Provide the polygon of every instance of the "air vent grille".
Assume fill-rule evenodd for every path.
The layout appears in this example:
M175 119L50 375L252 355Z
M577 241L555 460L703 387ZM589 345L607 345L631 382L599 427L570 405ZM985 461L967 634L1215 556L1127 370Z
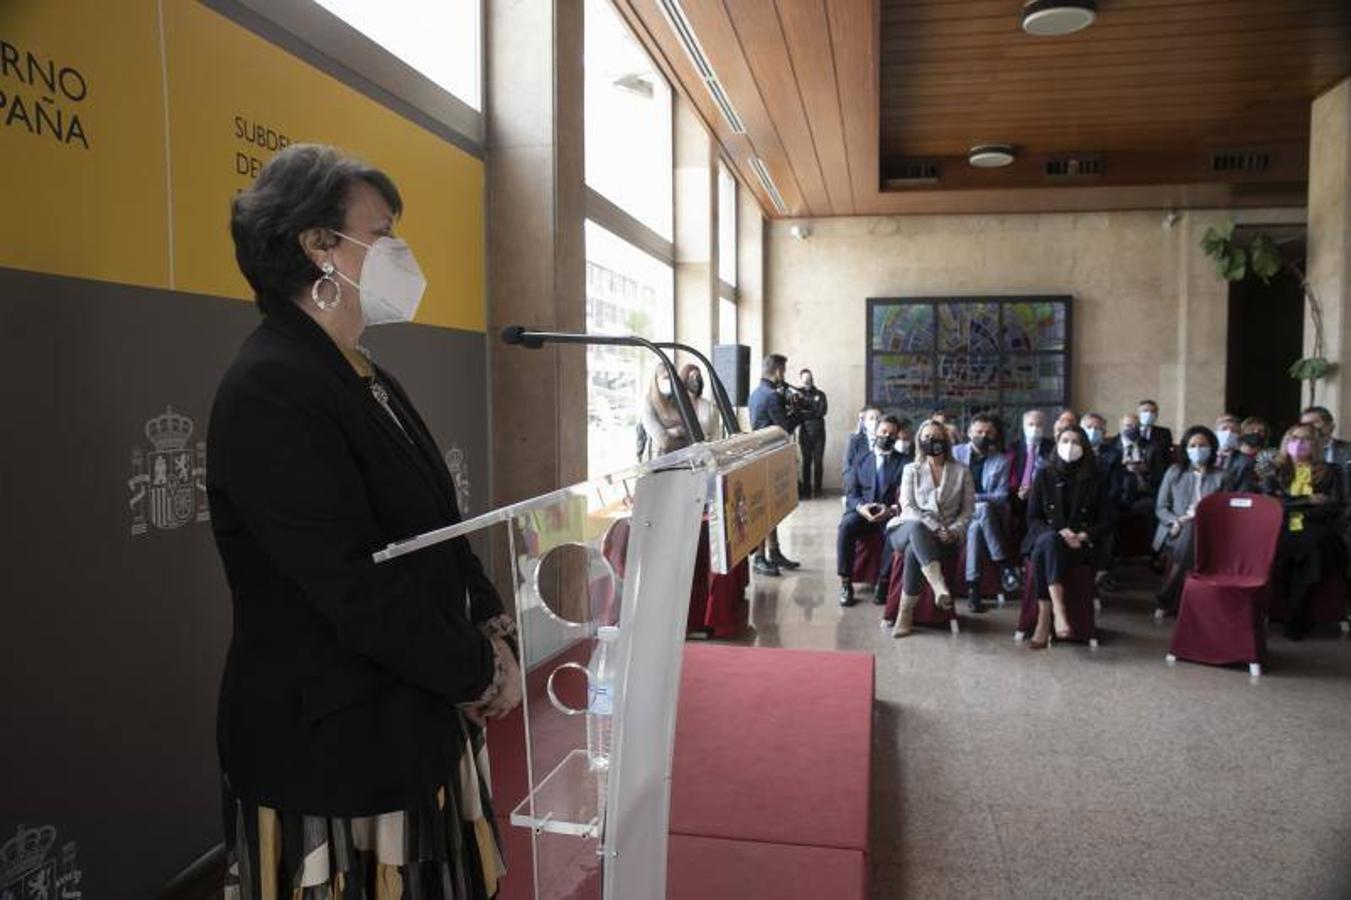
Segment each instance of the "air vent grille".
M1105 160L1100 156L1076 156L1072 157L1054 157L1045 161L1044 172L1046 177L1055 179L1070 178L1099 177L1105 173Z
M684 49L723 115L730 129L736 134L746 134L746 129L701 47L693 28L679 0L658 0L659 5Z
M777 211L782 215L788 214L789 210L765 164L760 157L751 157L750 164L757 177L774 204Z
M1263 151L1245 151L1225 150L1212 153L1211 170L1218 173L1253 172L1266 172L1270 166L1270 153Z
M888 161L884 168L885 174L884 182L886 187L902 187L906 186L938 183L940 179L940 164L934 160L912 159L897 159Z

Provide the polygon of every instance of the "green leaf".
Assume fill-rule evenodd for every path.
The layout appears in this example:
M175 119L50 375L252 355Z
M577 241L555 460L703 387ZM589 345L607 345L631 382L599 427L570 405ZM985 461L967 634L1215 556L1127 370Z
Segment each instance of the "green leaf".
M1200 246L1207 255L1214 257L1223 253L1230 243L1213 225L1206 230L1201 242Z
M1226 264L1221 274L1223 278L1234 282L1243 280L1246 276L1248 253L1241 247L1234 245L1225 259Z
M1256 275L1265 283L1269 283L1270 279L1278 273L1284 264L1284 260L1277 245L1272 238L1265 233L1259 233L1254 238L1249 247L1252 272Z
M1292 378L1303 381L1316 381L1330 376L1336 372L1339 365L1323 357L1306 357L1298 360L1289 367L1288 373Z

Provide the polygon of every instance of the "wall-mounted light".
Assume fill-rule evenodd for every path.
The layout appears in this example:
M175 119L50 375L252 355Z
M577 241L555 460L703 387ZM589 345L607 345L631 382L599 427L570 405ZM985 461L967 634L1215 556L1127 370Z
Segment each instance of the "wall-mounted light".
M804 240L811 236L812 231L809 225L803 224L795 224L790 227L789 232L792 237L799 240Z
M1060 36L1070 34L1086 28L1095 21L1097 5L1093 0L1028 0L1024 4L1022 14L1022 28L1028 34L1038 36Z
M971 165L978 168L997 168L1010 165L1015 160L1015 153L1012 144L975 144L969 151L968 160Z

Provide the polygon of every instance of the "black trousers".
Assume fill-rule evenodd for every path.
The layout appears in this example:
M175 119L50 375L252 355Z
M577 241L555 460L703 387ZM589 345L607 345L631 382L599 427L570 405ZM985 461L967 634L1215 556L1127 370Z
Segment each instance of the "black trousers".
M837 574L843 579L852 579L853 562L858 541L871 534L879 532L885 527L882 521L870 522L853 510L849 510L842 518L837 531Z
M1036 538L1030 555L1034 568L1034 583L1035 595L1038 600L1050 600L1049 585L1054 584L1063 584L1068 570L1073 566L1083 564L1093 565L1098 557L1096 551L1091 547L1071 548L1056 531L1046 531Z
M1303 531L1293 532L1287 527L1283 529L1279 540L1273 581L1277 590L1283 590L1286 596L1288 621L1298 625L1308 625L1310 616L1309 603L1314 589L1323 579L1327 572L1342 565L1340 536L1324 523L1306 523Z
M800 431L800 450L802 455L800 484L802 494L816 496L821 494L826 440L824 428L818 431L810 430L805 426Z

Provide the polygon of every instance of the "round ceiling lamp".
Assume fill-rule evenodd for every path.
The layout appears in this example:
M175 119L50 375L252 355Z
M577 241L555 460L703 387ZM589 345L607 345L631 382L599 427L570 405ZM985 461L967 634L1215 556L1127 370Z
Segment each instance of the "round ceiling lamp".
M1008 144L979 144L972 147L969 152L968 161L972 166L980 168L997 168L1010 165L1015 159L1014 147Z
M1026 33L1037 36L1058 36L1070 34L1086 28L1095 21L1097 4L1092 0L1028 0L1024 3L1022 15L1022 28Z

